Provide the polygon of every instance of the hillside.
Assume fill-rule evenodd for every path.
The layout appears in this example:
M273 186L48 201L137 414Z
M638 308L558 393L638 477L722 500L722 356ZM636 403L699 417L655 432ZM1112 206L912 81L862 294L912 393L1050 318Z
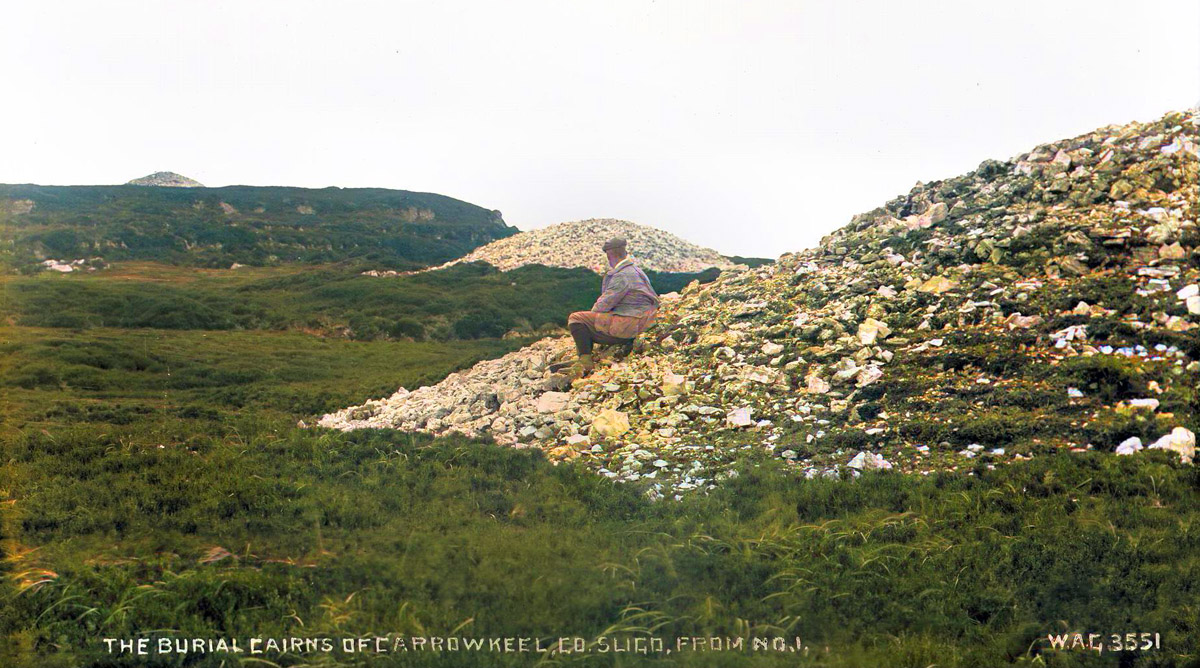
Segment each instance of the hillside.
M644 269L672 273L689 273L700 272L710 268L727 269L734 266L733 262L713 250L695 245L667 232L655 228L626 221L610 219L590 219L560 223L491 242L436 269L460 263L482 261L506 271L533 264L567 268L583 267L603 274L607 270L606 257L600 248L605 240L615 237L626 238L630 252Z
M436 194L372 188L308 188L236 186L216 188L190 187L148 187L144 185L89 186L0 185L0 259L28 272L49 258L64 263L95 257L108 261L147 260L194 266L268 265L289 262L322 263L352 260L395 269L415 269L458 257L479 246L518 232L505 224L499 212ZM176 185L175 179L156 174L145 179Z
M936 470L975 470L1056 452L1097 450L1128 454L1144 447L1168 448L1190 462L1200 421L1199 253L1197 116L1193 111L1169 113L1157 121L1109 127L1041 146L1007 161L986 160L971 174L917 185L907 194L853 219L815 248L785 255L771 266L723 273L711 286L692 285L661 310L659 322L644 335L647 349L623 363L603 365L574 387L546 370L548 362L571 356L568 339L551 339L448 377L438 384L326 415L319 424L340 429L373 427L490 436L499 444L540 447L559 458L578 458L605 476L649 483L651 495L710 487L748 454L768 451L809 477L883 467L924 474Z

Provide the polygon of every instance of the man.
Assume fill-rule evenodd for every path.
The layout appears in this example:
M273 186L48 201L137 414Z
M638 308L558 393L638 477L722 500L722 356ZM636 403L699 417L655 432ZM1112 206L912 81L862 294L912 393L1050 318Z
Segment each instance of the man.
M659 299L647 276L627 255L625 239L613 238L604 243L602 247L607 256L610 269L603 278L602 293L590 310L571 313L568 319L568 328L575 342L579 358L571 373L576 377L587 376L593 369L592 349L594 343L624 346L627 351L632 349L634 338L650 324L657 311Z

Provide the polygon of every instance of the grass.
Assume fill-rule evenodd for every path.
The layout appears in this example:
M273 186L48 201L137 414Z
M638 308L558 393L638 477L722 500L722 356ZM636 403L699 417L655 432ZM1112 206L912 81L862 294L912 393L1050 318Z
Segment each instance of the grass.
M418 275L380 278L361 275L360 267L348 265L249 267L232 270L199 269L145 262L117 264L112 270L64 275L46 272L30 276L0 276L3 307L21 326L82 329L100 327L187 330L296 330L357 339L456 340L499 337L514 329L527 335L548 327L561 329L571 311L588 309L599 294L600 277L587 270L530 266L503 273L481 262ZM650 274L659 293L681 290L690 280L713 281L719 272L713 270L695 274Z
M674 503L650 503L634 485L617 485L571 465L552 465L539 454L453 438L437 440L389 431L345 434L296 428L298 418L435 378L516 342L401 343L324 340L295 333L7 328L2 329L6 401L0 487L4 492L5 586L0 616L10 666L148 665L144 658L109 656L100 639L108 637L246 638L446 635L556 638L801 636L811 654L734 651L620 656L620 665L1018 665L1038 661L1053 666L1098 665L1092 653L1045 650L1045 633L1073 630L1160 631L1166 646L1157 654L1127 655L1130 665L1171 665L1195 658L1198 628L1193 577L1200 552L1200 475L1159 452L1133 458L1065 454L969 475L866 475L854 481L797 480L766 459L752 461L715 493ZM538 656L496 653L358 656L335 652L261 654L275 665L533 665ZM154 657L155 665L229 666L230 654L191 654ZM595 653L545 658L546 665L613 665L614 655ZM55 381L21 386L35 366ZM77 383L82 369L91 370L91 387Z
M314 337L297 332L242 332L96 329L79 331L48 328L4 327L0 329L0 384L6 393L3 433L9 434L64 425L166 426L182 420L198 433L221 428L229 419L245 412L273 417L320 414L369 397L387 396L401 386L412 388L440 380L447 372L518 349L526 340L484 340L446 344L434 342L362 342Z
M713 493L651 503L637 484L617 484L570 464L553 465L537 451L502 449L485 442L380 431L343 433L297 427L318 414L436 381L455 370L519 347L526 339L411 337L333 331L352 318L400 318L414 309L437 309L443 328L536 294L537 308L562 309L581 296L566 269L499 274L478 266L402 279L366 279L346 267L261 267L232 272L122 263L106 274L5 278L0 353L0 666L110 666L557 665L821 666L1186 665L1200 658L1200 617L1194 573L1200 565L1200 474L1163 451L1124 457L1038 446L1033 461L926 476L873 473L846 480L801 480L760 451ZM1051 366L1011 352L1020 341L954 334L947 347L895 362L894 373L860 395L859 418L924 410L899 436L957 449L970 442L1021 449L1030 438L1092 440L1101 445L1162 431L1142 415L1105 412L1082 426L1063 422L1066 382L1085 388L1090 402L1134 396L1166 370L1121 360L1092 359ZM369 654L275 651L260 655L199 653L139 657L107 654L103 638L275 638L376 636L578 637L592 652L551 656L496 652ZM1045 636L1070 631L1161 633L1163 649L1144 653L1052 651ZM649 654L600 652L607 641L647 638L744 638L746 649ZM111 326L157 302L175 310L178 327ZM841 416L814 450L859 447L862 429L843 429ZM752 637L801 638L808 653L753 651ZM23 320L59 312L106 320L46 328ZM187 320L203 308L232 319L228 328L197 329ZM1161 395L1166 407L1191 405L1195 393L1176 389ZM983 386L973 381L980 371L1021 379ZM595 289L595 275L579 274L578 285Z

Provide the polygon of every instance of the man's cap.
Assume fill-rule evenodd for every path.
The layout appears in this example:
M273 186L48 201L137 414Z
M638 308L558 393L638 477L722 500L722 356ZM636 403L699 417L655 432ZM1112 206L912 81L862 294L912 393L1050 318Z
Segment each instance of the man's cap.
M602 249L606 251L620 248L622 249L626 247L626 240L622 238L611 238L603 244Z

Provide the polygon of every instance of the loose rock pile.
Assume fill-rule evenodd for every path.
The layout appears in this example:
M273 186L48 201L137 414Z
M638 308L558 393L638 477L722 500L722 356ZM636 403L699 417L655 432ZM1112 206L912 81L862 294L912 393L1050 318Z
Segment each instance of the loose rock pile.
M1137 453L1145 442L1192 461L1200 418L1200 228L1200 143L1196 110L1170 113L1155 122L1113 126L1040 147L1006 162L989 160L967 175L916 186L906 195L857 217L813 249L783 255L773 266L725 271L714 284L691 284L677 299L665 301L657 323L643 335L647 350L618 363L601 363L594 375L570 385L546 366L571 354L569 340L551 339L451 376L439 384L324 416L320 425L342 429L385 427L490 436L503 445L541 447L554 458L580 459L603 475L628 481L649 480L651 496L708 488L730 473L733 462L757 454L783 458L809 477L889 468L912 473L984 467L1064 450Z
M172 172L156 172L149 175L131 180L126 185L169 187L205 187L199 182L179 174Z
M735 265L716 251L695 245L665 231L626 221L610 219L591 219L561 223L498 240L480 247L463 257L430 270L435 270L463 262L484 261L504 271L531 264L560 267L584 267L600 273L607 271L607 258L600 248L605 240L615 237L626 238L630 252L644 269L662 272L690 273L703 271L711 267L726 269Z

